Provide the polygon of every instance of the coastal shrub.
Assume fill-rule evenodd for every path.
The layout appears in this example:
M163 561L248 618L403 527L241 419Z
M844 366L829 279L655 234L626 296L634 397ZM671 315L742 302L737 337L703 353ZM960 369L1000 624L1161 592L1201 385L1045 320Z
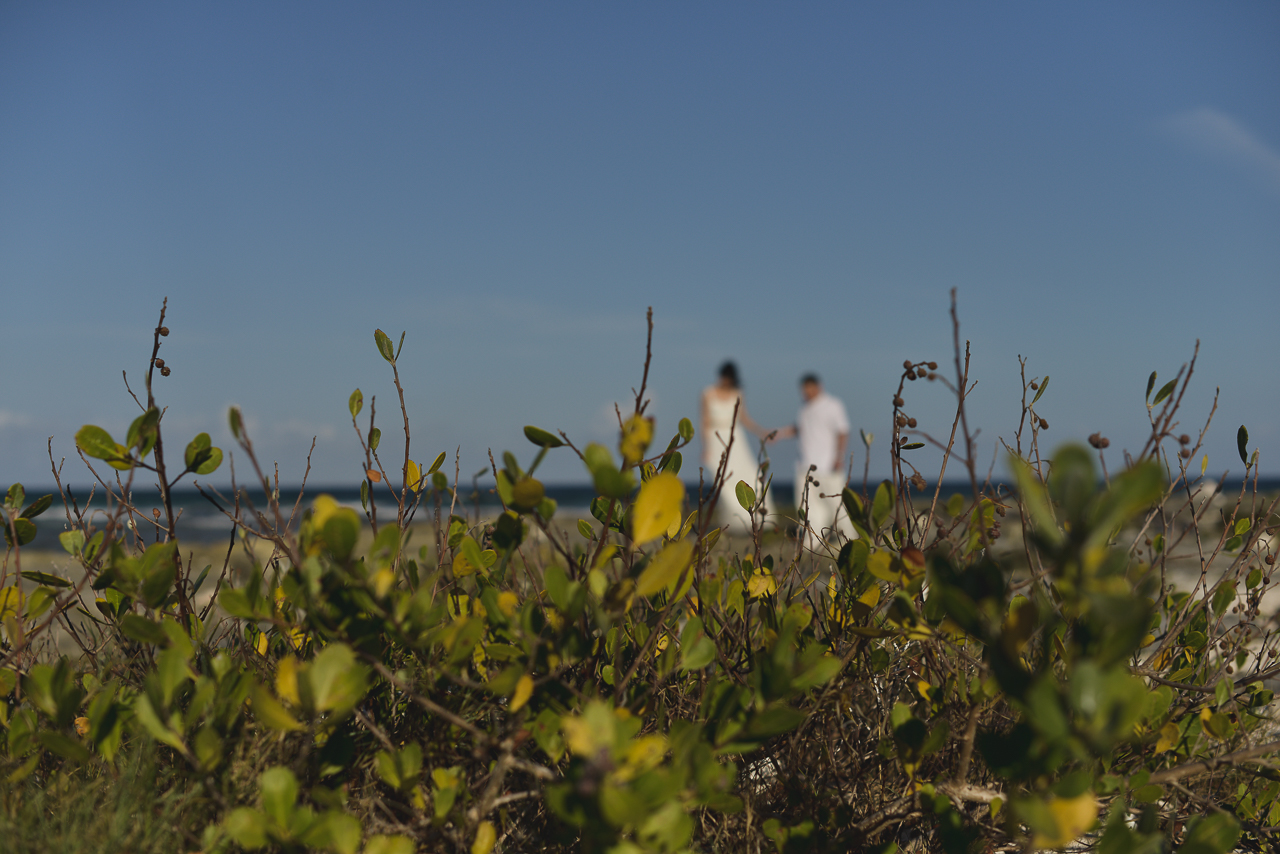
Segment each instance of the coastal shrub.
M399 371L405 340L373 333L398 393L399 419L387 444L360 389L346 400L364 472L359 512L323 494L286 495L256 451L240 410L228 413L234 449L215 448L208 433L173 438L154 390L168 307L160 312L137 418L129 425L82 426L75 442L99 495L82 507L53 466L65 519L48 522L53 494L31 500L16 483L3 500L7 550L0 579L0 829L17 850L103 850L411 852L943 850L949 852L1052 849L1080 843L1104 852L1264 850L1280 822L1272 691L1279 641L1263 600L1272 583L1276 505L1257 493L1258 452L1238 433L1245 478L1228 496L1195 464L1203 437L1178 434L1179 409L1195 360L1163 386L1147 381L1148 441L1110 466L1101 434L1042 455L1050 378L1024 375L1020 423L1006 442L1013 488L980 476L964 402L972 385L953 298L954 374L914 357L904 363L891 396L890 480L843 489L843 504L858 535L806 549L804 500L785 525L733 537L710 522L719 500L761 508L771 484L725 483L724 463L695 491L680 476L694 429L686 418L661 442L647 410L647 369L611 448L529 425L527 446L489 457L500 513L470 518L457 468L412 434ZM198 566L180 540L171 490L193 478L234 530L223 566ZM566 522L536 474L550 453L578 456L597 493L588 518ZM37 525L60 526L59 542L80 568L64 575L22 568ZM933 434L916 423L909 403L925 393L953 395L956 419ZM943 469L927 480L910 455L929 442L944 450ZM202 482L234 454L238 479L222 492ZM1176 587L1174 568L1189 555L1201 569L1190 588ZM947 468L962 473L969 488L943 498ZM141 494L156 487L163 507L143 513ZM250 569L233 572L232 552L246 554Z

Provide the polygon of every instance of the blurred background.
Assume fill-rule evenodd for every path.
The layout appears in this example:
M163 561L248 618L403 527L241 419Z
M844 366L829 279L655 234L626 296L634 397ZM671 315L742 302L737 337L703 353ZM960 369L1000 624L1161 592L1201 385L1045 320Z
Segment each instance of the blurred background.
M163 355L173 374L156 384L171 443L206 430L228 451L227 407L241 405L260 455L297 483L313 436L312 483L356 487L364 465L345 405L354 387L373 397L388 438L400 418L389 369L374 348L373 328L407 335L400 364L418 461L458 449L464 481L505 448L531 458L522 425L564 430L577 442L616 443L615 401L626 409L643 367L646 306L654 307L653 412L664 444L727 357L738 361L751 414L766 427L793 422L801 373L817 371L850 411L857 473L864 464L859 428L872 433L871 478L887 475L891 401L904 359L952 362L948 290L957 288L962 337L972 342L971 424L979 429L980 469L1004 473L998 439L1012 440L1020 410L1019 354L1031 376L1053 378L1039 405L1049 446L1102 431L1114 466L1143 443L1148 425L1143 396L1151 370L1165 382L1201 347L1179 430L1196 434L1221 389L1206 447L1210 475L1242 474L1235 433L1246 424L1265 475L1280 475L1280 383L1272 361L1280 299L1280 5L1273 3L676 4L172 3L0 3L0 481L50 485L47 442L75 485L88 485L72 444L79 425L96 422L120 438L137 411L120 373L139 391L162 298L170 298ZM922 429L946 437L954 403L940 383L914 383L903 396ZM541 473L549 483L586 483L586 471L568 449L551 453ZM775 447L773 465L789 479L795 443ZM912 460L932 478L940 455L924 448ZM697 481L695 450L682 474Z

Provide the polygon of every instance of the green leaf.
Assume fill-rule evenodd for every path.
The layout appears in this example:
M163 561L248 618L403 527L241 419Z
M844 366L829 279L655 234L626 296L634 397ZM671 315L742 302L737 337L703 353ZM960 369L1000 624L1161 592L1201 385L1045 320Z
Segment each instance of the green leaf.
M52 505L52 495L48 494L39 498L28 506L20 515L23 518L32 519L37 517L46 511Z
M446 452L440 452L431 465L424 476L425 477L429 477L435 474L446 460Z
M1040 384L1040 386L1031 403L1032 407L1038 401L1047 389L1050 378L1047 374Z
M23 578L53 587L62 588L71 587L71 582L56 576L47 573L36 571L23 571L21 574Z
M414 854L415 846L412 840L404 836L394 836L378 835L370 838L364 847L364 854Z
M101 428L93 425L85 425L75 434L75 442L78 448L88 456L97 459L106 460L115 459L118 455L117 448L119 447L108 433Z
M265 816L259 811L245 807L241 807L233 810L229 813L224 821L223 825L227 833L235 843L244 848L253 849L266 847L268 841L267 836L267 828Z
M11 485L6 495L5 506L12 510L16 510L21 507L25 499L25 491L21 483L16 483Z
M395 360L394 346L390 338L380 329L375 329L375 341L379 352L386 361L393 364Z
M322 530L323 543L337 560L345 560L350 556L358 541L362 526L359 516L352 508L341 507L325 520Z
M163 646L168 638L159 624L145 617L135 614L126 614L120 618L119 625L121 632L130 638L141 643L146 643Z
M688 442L692 440L695 432L691 421L687 418L682 418L678 424L678 434L684 442Z
M1149 400L1155 382L1157 378L1157 371L1152 371L1148 378L1144 400Z
M157 658L156 669L154 673L161 691L164 705L168 707L177 691L187 682L193 680L194 675L188 663L186 651L175 647L172 647L163 651Z
M574 592L571 588L572 583L564 569L553 563L544 570L544 583L547 594L556 608L563 612L568 610Z
M913 450L921 448L925 446L925 443L921 442L912 442L899 446L899 450Z
M261 797L264 813L280 828L288 827L297 799L298 791L298 782L291 770L277 765L263 772L260 778Z
M176 576L177 568L174 560L165 560L158 563L143 581L139 591L140 597L145 604L153 609L158 608L163 604L172 589Z
M884 480L877 488L873 501L872 510L872 524L874 529L879 529L892 511L895 500L895 492L893 484L888 480Z
M37 734L37 741L46 749L58 755L75 762L82 763L88 762L91 757L89 750L83 745L58 732L44 731Z
M744 480L739 480L735 487L736 497L741 507L749 512L753 510L756 500L755 490Z
M371 429L369 436L369 446L371 451L376 451L380 443L381 430L375 427Z
M334 643L324 648L310 664L307 673L315 706L318 711L331 713L337 717L343 717L359 703L368 689L367 669L357 661L354 652L346 644Z
M1237 444L1239 455L1243 463L1247 466L1249 464L1247 452L1248 432L1245 426L1241 425L1237 433Z
M1212 608L1215 616L1221 617L1235 600L1236 596L1236 590L1234 584L1222 583L1212 597Z
M1177 379L1175 378L1164 385L1157 393L1151 405L1156 407L1171 394L1176 387Z
M354 817L337 811L328 811L320 816L301 836L301 840L307 847L327 849L338 854L355 854L359 847L362 831L360 821Z
M545 448L555 448L560 447L564 444L561 439L549 432L531 425L524 426L524 435L532 444Z
M162 722L151 703L148 694L144 693L139 695L134 705L134 716L152 738L177 750L185 756L189 753L182 739L181 735Z
M590 443L584 451L583 456L585 464L592 474L595 488L603 497L621 499L629 495L635 484L633 476L630 472L621 472L614 466L608 449L596 443Z
M1193 819L1182 846L1178 850L1178 854L1224 854L1234 848L1239 838L1241 830L1239 824L1232 816L1222 813L1215 813L1207 817L1197 820Z
M776 705L767 708L751 718L744 731L747 735L757 738L765 738L791 730L803 722L806 716L803 711L784 705Z
M259 615L245 590L230 588L225 588L220 593L218 597L219 604L230 616L242 619L258 619Z
M792 680L792 689L796 691L803 691L824 685L837 675L841 669L841 659L828 655L824 655L811 667Z
M221 449L211 446L211 439L208 433L200 433L189 443L185 450L184 459L187 469L201 475L209 474L217 470L222 461L223 455Z
M715 659L716 647L713 641L705 636L701 636L687 648L682 647L680 666L681 670L687 671L700 669L708 665Z
M62 532L59 535L59 540L65 551L74 556L80 552L83 548L85 540L83 532L76 530Z
M4 537L10 547L27 545L35 538L37 531L35 524L24 518L12 519L12 530L9 525L4 525ZM17 537L16 545L14 539L15 532ZM0 524L4 524L1 519Z
M243 422L241 410L237 407L230 407L228 418L230 431L233 437L238 441L242 440L243 426Z
M161 413L159 409L152 407L132 421L128 430L125 445L129 448L137 448L141 457L145 457L155 445L158 437L158 424Z
M363 396L361 391L358 387L350 394L348 405L350 413L353 419L357 417L361 411L363 406Z

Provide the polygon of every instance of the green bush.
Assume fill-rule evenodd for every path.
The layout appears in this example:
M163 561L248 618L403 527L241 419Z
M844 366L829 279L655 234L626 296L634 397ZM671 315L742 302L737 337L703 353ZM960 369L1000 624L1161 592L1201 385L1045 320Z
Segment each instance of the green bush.
M284 496L260 464L240 411L230 410L230 428L250 484L202 491L238 526L251 571L197 569L178 544L170 490L185 477L216 472L225 455L201 432L175 461L151 383L166 328L161 310L141 410L120 441L92 424L76 433L77 446L109 504L92 514L69 499L62 545L85 570L79 579L22 569L22 554L51 495L29 503L20 484L8 490L4 518L9 548L0 575L0 815L0 831L19 850L62 850L487 851L992 850L1063 847L1080 838L1105 852L1215 852L1263 846L1280 821L1271 702L1277 640L1260 603L1271 582L1276 505L1256 495L1257 456L1239 436L1247 477L1234 501L1217 506L1190 465L1200 441L1172 433L1189 369L1148 397L1150 440L1109 474L1100 435L1041 457L1047 377L1025 380L1021 422L1009 445L1015 491L979 478L965 411L968 357L956 347L954 380L929 361L906 361L893 398L892 480L843 492L857 535L806 552L803 537L756 529L749 539L727 537L710 522L718 500L759 507L765 496L716 472L710 490L690 495L678 475L694 430L687 419L658 447L642 384L615 450L527 426L525 454L505 453L492 469L503 511L490 520L468 520L438 455L430 466L415 461L397 362L404 343L374 332L400 395L404 442L384 466L380 432L358 389L347 401L366 470L361 515L326 496ZM945 500L909 462L924 440L903 398L916 379L947 387L958 407L944 461L965 471L972 489ZM548 453L578 455L598 491L588 519L566 532L536 473ZM165 510L145 518L134 503L135 477L159 483ZM1189 553L1205 568L1192 590L1176 590L1170 572ZM53 655L53 634L81 654Z

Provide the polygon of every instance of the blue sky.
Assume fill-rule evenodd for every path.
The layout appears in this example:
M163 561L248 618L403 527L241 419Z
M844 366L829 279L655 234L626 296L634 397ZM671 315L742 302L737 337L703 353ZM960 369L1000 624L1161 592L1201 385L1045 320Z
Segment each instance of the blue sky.
M204 429L227 445L226 407L242 405L260 451L294 481L315 435L314 481L354 485L361 470L345 401L355 386L377 396L383 427L393 426L395 393L371 332L409 333L401 362L418 459L461 446L464 475L484 465L486 448L530 454L519 427L564 428L576 441L609 440L612 409L640 379L646 305L655 312L654 411L668 436L726 356L739 360L752 415L769 426L792 421L798 375L815 369L847 404L854 427L876 432L871 473L886 474L889 403L904 358L950 361L948 290L955 286L978 385L970 401L985 468L1017 426L1019 353L1052 384L1041 404L1050 445L1102 430L1117 451L1141 447L1147 422L1142 396L1150 370L1170 378L1202 341L1182 428L1194 433L1222 388L1207 446L1211 471L1241 470L1234 433L1246 423L1268 474L1280 473L1280 396L1274 340L1280 302L1280 6L1274 3L553 4L283 3L8 3L0 6L0 319L4 380L0 408L0 479L49 483L45 444L72 458L74 430L89 421L121 434L136 412L119 374L140 382L161 297L170 297L169 378L158 381L172 442ZM945 435L951 404L940 385L915 384L906 401L923 428ZM583 470L566 450L548 461L547 480L580 481ZM788 471L794 450L780 445L774 460ZM918 451L923 472L937 457Z

